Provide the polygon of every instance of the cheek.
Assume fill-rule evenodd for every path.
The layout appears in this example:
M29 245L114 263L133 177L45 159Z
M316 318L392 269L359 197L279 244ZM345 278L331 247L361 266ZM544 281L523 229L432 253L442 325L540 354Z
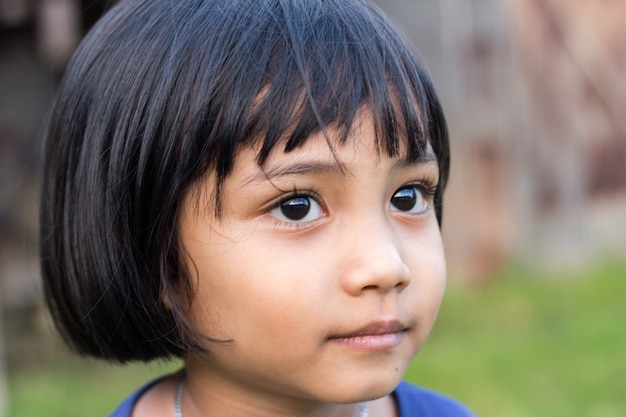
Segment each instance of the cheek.
M411 295L417 298L417 304L423 309L422 313L426 315L432 315L434 320L440 306L445 291L447 274L445 257L440 233L438 227L429 228L428 232L423 234L417 239L413 236L409 245L412 249L406 257L408 266L411 272Z
M415 331L412 336L413 340L413 350L410 354L415 355L421 349L428 337L435 323L441 304L444 295L446 283L446 271L444 259L441 253L433 253L429 254L422 251L422 256L414 260L413 265L411 283L405 291L405 302L401 304L403 308L407 309L406 314L415 318Z
M190 254L194 260L197 282L196 290L190 311L190 319L205 335L222 339L236 338L238 334L257 335L262 336L263 332L280 333L289 331L301 324L302 316L312 316L314 312L307 300L316 299L312 296L314 280L308 274L305 261L301 257L285 256L285 252L260 244L253 237L221 248L211 245L198 246ZM206 253L218 253L210 258Z

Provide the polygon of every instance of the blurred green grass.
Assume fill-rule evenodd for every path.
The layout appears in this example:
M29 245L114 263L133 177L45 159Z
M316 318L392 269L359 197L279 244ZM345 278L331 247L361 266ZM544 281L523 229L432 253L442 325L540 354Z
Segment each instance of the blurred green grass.
M133 364L122 367L89 360L68 359L62 363L57 363L38 370L30 369L26 372L14 374L9 383L9 393L10 409L8 417L105 417L129 394L150 380L181 367L174 364Z
M626 261L608 261L585 271L558 274L540 273L519 267L513 268L487 285L470 286L454 283L450 285L436 325L427 343L410 367L407 379L458 398L482 417L554 416L609 417L626 416ZM178 368L180 363L135 365L122 368L90 361L73 361L12 373L10 384L11 417L104 417L129 393L150 379Z
M487 287L479 288L450 287L431 337L410 368L406 378L448 393L468 404L481 416L586 417L611 417L626 416L626 263L622 261L609 261L588 270L565 274L552 274L532 272L523 268L514 268Z

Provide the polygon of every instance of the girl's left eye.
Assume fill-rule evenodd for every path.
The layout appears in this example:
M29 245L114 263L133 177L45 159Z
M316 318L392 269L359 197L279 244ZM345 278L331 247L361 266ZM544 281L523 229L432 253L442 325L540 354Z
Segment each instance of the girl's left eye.
M419 214L425 212L428 207L428 203L424 195L424 193L418 186L406 186L397 190L392 197L390 203L390 207L391 211L408 213L413 214Z
M295 195L283 200L271 209L270 214L279 220L289 223L295 223L299 222L303 223L315 220L322 216L322 209L319 203L312 197L304 195Z

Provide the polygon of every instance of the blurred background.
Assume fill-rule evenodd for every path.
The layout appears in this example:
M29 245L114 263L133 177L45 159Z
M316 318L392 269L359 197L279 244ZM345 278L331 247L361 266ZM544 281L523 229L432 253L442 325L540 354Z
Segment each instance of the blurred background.
M457 397L483 416L562 416L617 417L626 415L626 0L377 0L378 5L405 31L430 70L448 117L452 143L452 175L445 206L444 235L450 274L449 289L433 334L411 367L406 378ZM135 365L123 368L74 357L61 343L42 305L38 273L36 231L41 139L44 121L66 63L85 32L114 0L0 0L0 417L49 416L105 416L128 393L153 376L176 369L178 363Z

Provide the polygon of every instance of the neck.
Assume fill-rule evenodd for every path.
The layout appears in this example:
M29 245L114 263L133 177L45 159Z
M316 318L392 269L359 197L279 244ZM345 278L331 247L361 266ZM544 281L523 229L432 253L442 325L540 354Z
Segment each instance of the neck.
M237 401L237 396L212 389L204 389L204 385L189 384L185 375L181 373L175 391L175 417L198 417L228 415L234 417L244 417L253 416L257 417L270 416L288 417L292 416L329 417L370 417L366 403L352 404L338 404L316 403L308 401L280 401L255 401L248 397L243 401Z

